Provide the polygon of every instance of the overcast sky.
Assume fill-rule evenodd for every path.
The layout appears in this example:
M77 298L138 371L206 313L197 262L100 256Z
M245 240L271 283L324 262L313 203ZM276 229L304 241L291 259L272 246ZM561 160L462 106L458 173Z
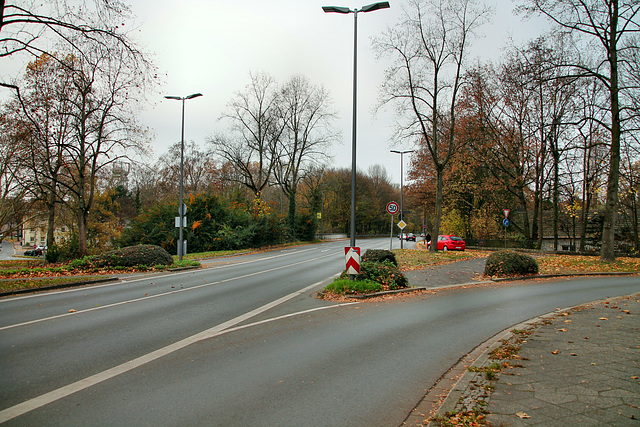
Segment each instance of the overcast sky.
M308 0L181 0L128 0L139 26L136 36L148 51L154 53L154 61L165 80L161 91L149 98L156 104L141 113L141 122L150 128L155 135L153 146L155 156L164 153L171 144L180 141L180 102L163 99L164 95L184 96L199 92L204 96L186 102L185 123L185 141L193 140L203 146L207 136L226 129L226 124L218 119L235 92L243 90L249 79L249 72L267 72L282 83L297 73L306 76L312 84L324 86L330 93L339 116L335 124L342 134L342 140L332 147L333 166L351 167L352 80L353 66L353 15L325 14L321 8L325 5L347 6L352 9L374 2L354 3ZM404 150L413 147L392 140L395 117L386 110L373 115L386 63L376 61L372 51L371 38L398 21L406 1L390 0L391 8L358 15L358 92L357 167L365 172L371 165L381 164L397 184L400 180L400 160L398 155L389 153L389 149ZM485 37L474 42L473 57L497 60L510 37L521 43L541 33L540 21L523 21L512 13L514 3L510 0L487 0L496 10L491 23L481 30Z

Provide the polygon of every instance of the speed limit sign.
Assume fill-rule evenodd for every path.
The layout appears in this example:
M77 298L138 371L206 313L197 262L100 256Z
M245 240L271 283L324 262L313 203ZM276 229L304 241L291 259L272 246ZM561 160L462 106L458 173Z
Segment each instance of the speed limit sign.
M391 201L393 202L389 202L386 207L386 210L389 214L394 215L398 213L399 211L399 206L397 202Z

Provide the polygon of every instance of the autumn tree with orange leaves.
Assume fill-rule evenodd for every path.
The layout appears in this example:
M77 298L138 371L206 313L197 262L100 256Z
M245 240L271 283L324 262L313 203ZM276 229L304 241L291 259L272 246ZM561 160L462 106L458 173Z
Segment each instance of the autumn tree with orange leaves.
M402 139L407 139L417 144L428 154L435 173L435 214L431 235L439 235L442 216L445 171L449 166L460 141L456 136L456 110L462 85L473 32L487 20L491 10L473 0L456 1L450 0L438 0L428 1L412 0L398 26L387 29L383 35L373 41L379 55L389 57L394 61L392 66L386 70L385 81L381 90L382 105L395 104L399 113L398 135ZM437 250L436 245L431 245L431 251Z

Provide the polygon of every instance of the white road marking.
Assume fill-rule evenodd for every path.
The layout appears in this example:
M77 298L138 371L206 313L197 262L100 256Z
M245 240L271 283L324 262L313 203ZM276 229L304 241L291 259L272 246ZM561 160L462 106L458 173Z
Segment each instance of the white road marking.
M168 277L174 277L187 274L191 274L198 271L213 270L221 269L273 259L293 254L291 251L290 253L264 257L254 260L242 261L219 266L206 267L200 270L191 270L180 272L175 272L164 274L149 276L128 280L123 280L120 282L97 285L92 286L93 289L122 285L124 283L132 283L152 279L150 278L157 279ZM18 300L42 297L50 294L35 293L36 294L13 297L8 299L0 299L0 304ZM65 290L55 291L56 294L80 292L86 292L86 288L74 288ZM298 253L314 250L315 249L306 249L295 252Z
M115 377L189 346L200 341L206 340L226 333L302 314L306 314L315 311L351 305L359 303L347 303L307 310L277 317L234 328L233 327L268 310L286 302L322 284L323 280L313 284L228 321L137 358L55 390L0 411L0 424L46 405Z
M242 276L238 276L222 280L194 286L159 294L132 299L115 303L93 307L88 309L52 316L0 327L0 331L34 324L47 321L91 312L119 306L136 302L138 302L189 291L242 279L291 267L311 262L334 255L330 254L312 259L277 267L248 274Z

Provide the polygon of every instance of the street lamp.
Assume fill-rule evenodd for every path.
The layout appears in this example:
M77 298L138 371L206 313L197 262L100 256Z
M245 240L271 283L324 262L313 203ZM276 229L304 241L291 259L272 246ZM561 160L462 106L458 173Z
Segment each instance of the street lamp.
M184 165L184 122L185 100L187 100L202 96L202 93L195 93L185 97L171 96L165 96L166 99L178 100L182 101L182 115L181 138L181 147L180 170L180 193L179 216L179 235L177 251L180 262L183 258L184 247L183 242L183 224L185 212L184 205L184 189L183 185Z
M353 108L352 131L352 159L351 194L351 212L350 235L350 246L355 248L355 242L356 226L355 222L356 212L356 137L357 95L357 16L359 12L371 12L376 10L390 8L389 2L379 2L362 7L360 10L346 7L330 6L323 6L322 9L326 13L354 14L354 55L353 78Z
M414 152L414 150L396 151L398 150L390 150L390 152L400 154L401 156L401 192L400 213L400 219L402 220L404 219L403 200L403 156L404 154ZM401 230L401 236L400 241L401 245L401 249L403 249L403 241L402 236L403 232Z

